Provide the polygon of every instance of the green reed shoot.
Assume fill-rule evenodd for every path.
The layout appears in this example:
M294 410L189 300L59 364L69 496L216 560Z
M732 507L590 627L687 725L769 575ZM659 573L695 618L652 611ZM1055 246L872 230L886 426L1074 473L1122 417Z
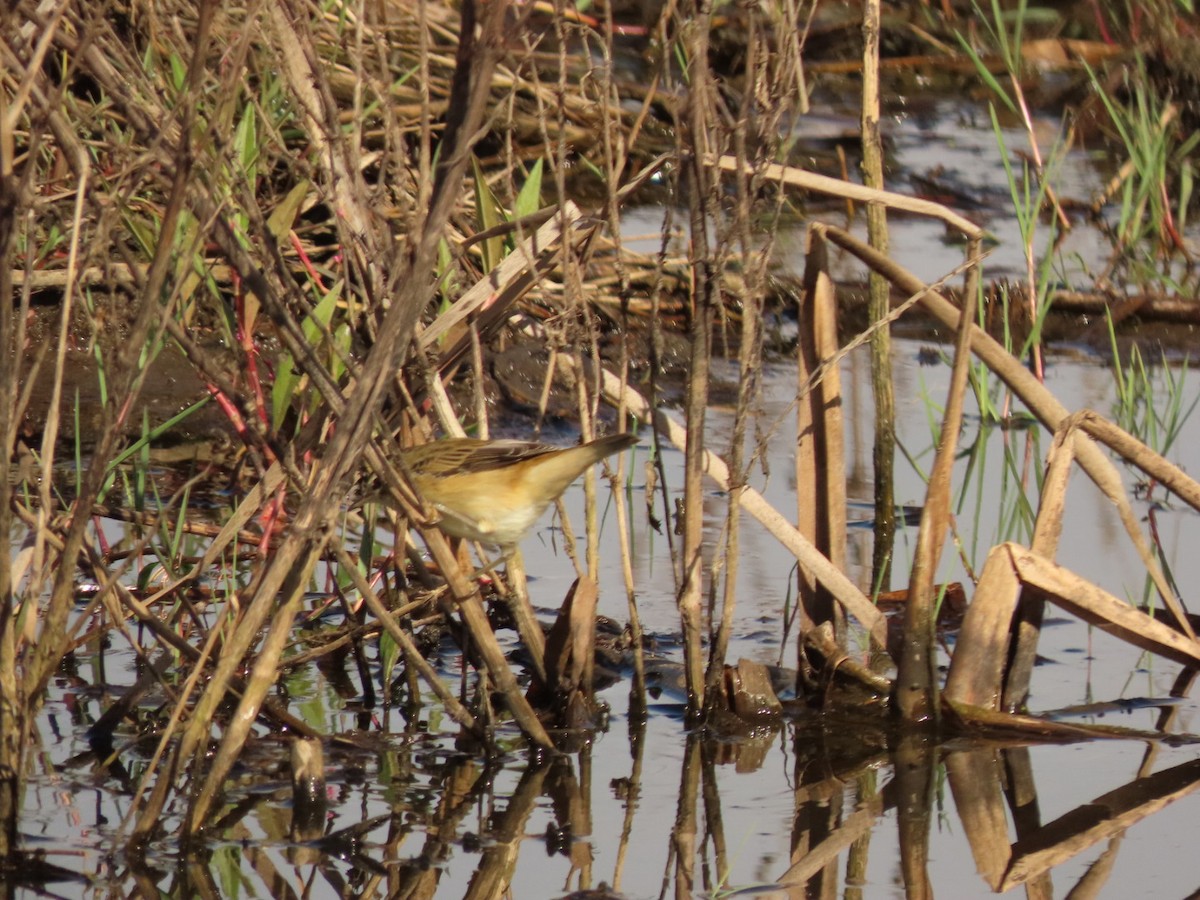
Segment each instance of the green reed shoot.
M1195 168L1190 158L1200 143L1200 132L1187 132L1181 128L1174 105L1150 85L1144 58L1135 54L1134 64L1124 71L1124 83L1129 102L1121 103L1105 89L1103 80L1088 66L1088 72L1095 90L1106 110L1133 170L1122 184L1116 233L1117 249L1132 260L1136 278L1157 281L1159 277L1153 255L1154 250L1170 253L1178 244L1175 236L1182 231L1193 190Z
M1028 141L1029 159L1023 162L1019 177L1013 168L994 105L989 104L989 112L1001 159L1005 169L1013 211L1019 228L1026 265L1024 284L1032 328L1021 354L1030 356L1035 376L1043 377L1040 327L1046 313L1051 255L1048 251L1038 263L1036 232L1053 178L1054 161L1059 151L1053 151L1049 159L1044 159L1038 142L1031 115L1021 86L1022 46L1025 23L1036 13L1028 8L1027 0L1020 0L1012 11L1003 10L999 0L991 0L990 18L976 7L977 19L983 22L1008 75L1008 90L991 72L987 63L961 32L956 35L983 81L1006 108L1021 119ZM1055 225L1051 225L1045 247L1052 248L1057 237Z
M1200 399L1200 395L1193 397L1185 409L1187 359L1179 366L1170 365L1164 355L1159 366L1154 368L1147 364L1137 343L1131 344L1127 355L1123 360L1112 320L1108 315L1107 320L1113 359L1112 369L1116 394L1112 414L1117 424L1151 448L1164 455L1168 453Z
M543 162L540 158L533 164L515 198L510 215L491 188L477 159L473 159L475 201L478 231L482 232L508 222L516 221L535 212L540 208L542 190ZM488 238L480 243L484 271L492 271L510 253L515 249L518 235L511 233Z
M502 206L489 185L485 174L477 159L473 158L472 163L473 168L476 214L478 229L481 232L497 227L506 220ZM480 242L479 245L482 256L482 267L485 272L490 272L500 263L504 256L504 240L502 236L496 235Z
M306 381L297 369L295 361L289 353L283 352L277 360L274 381L271 391L271 422L276 430L282 425L286 414L297 398L305 399L307 407L315 407L321 400L315 392L304 392L300 389ZM301 323L304 336L310 346L318 350L323 344L323 335L328 334L333 326L333 318L343 297L343 282L339 282L328 291L311 310ZM334 346L328 355L327 362L332 378L340 378L345 370L344 360L350 348L351 337L348 325L344 322L334 330Z
M969 379L980 407L974 434L961 440L958 458L962 466L954 513L959 518L969 511L971 522L962 551L967 565L978 566L994 544L1009 539L1026 542L1030 539L1036 514L1035 498L1040 494L1041 475L1037 428L1028 429L1034 448L1028 455L1010 439L1014 423L1018 426L1035 421L1024 411L1002 416L996 400L1004 385L984 367L979 371L973 366ZM930 447L918 455L897 442L915 472L926 482L929 475L921 469L920 458L934 453L940 439L941 409L926 391L924 401L930 436ZM999 461L989 461L989 452L998 440L1002 441L1003 453ZM982 518L985 511L995 511L996 519L990 530ZM1022 457L1036 461L1030 472L1025 469ZM974 420L966 418L963 427Z

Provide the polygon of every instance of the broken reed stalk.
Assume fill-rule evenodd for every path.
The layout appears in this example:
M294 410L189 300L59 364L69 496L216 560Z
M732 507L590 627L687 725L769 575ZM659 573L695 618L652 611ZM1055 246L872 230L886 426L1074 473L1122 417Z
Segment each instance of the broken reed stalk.
M710 564L709 579L713 600L709 603L710 643L704 689L706 713L727 701L719 687L726 663L726 655L736 607L737 583L740 555L740 509L739 496L746 486L748 465L744 462L747 422L755 381L750 363L754 356L753 343L757 342L760 319L753 305L747 305L741 326L741 339L739 349L739 385L728 459L731 481L726 501L723 545ZM719 618L714 607L717 584L723 584Z
M1086 410L1071 417L1055 435L1035 531L1035 548L1029 549L1010 543L992 549L963 624L947 681L946 698L964 718L971 719L984 711L1011 710L1027 695L1031 666L1026 645L1036 646L1038 615L1026 615L1026 607L1048 600L1129 643L1194 669L1200 661L1200 642L1120 600L1051 561L1061 524L1068 470L1084 443L1074 439L1074 431L1086 421L1096 432L1111 432L1116 426L1097 426L1098 417ZM1146 447L1144 453L1131 453L1157 467L1160 457ZM1131 449L1128 434L1117 442ZM1195 498L1200 486L1192 483L1189 491ZM1010 633L1018 643L1010 649Z
M563 602L546 641L546 677L533 679L528 696L537 709L552 710L554 727L574 730L590 730L596 727L598 710L594 695L595 636L598 595L598 586L588 575L581 575L572 585Z
M939 718L936 629L937 616L935 578L951 516L953 470L955 461L971 362L970 343L973 306L964 301L959 323L954 362L934 465L930 474L910 575L908 597L905 607L905 625L900 653L892 653L898 664L892 711L910 725L929 723L936 728ZM968 247L968 255L977 262L969 271L965 297L975 297L979 279L978 242L971 240Z
M651 111L656 93L657 79L656 75L643 98L630 134L622 139L610 103L600 103L600 138L601 162L599 167L604 179L604 214L614 251L617 292L620 302L617 374L621 384L627 383L630 365L630 333L632 325L628 301L632 294L630 274L622 247L621 204L625 189L639 186L649 174L640 174L622 183L629 161L628 150L633 146L642 124ZM621 571L626 593L634 672L630 693L631 719L637 719L640 712L646 708L643 633L637 606L631 549L629 507L626 501L616 504L617 529L621 547ZM601 44L605 59L611 61L617 53L611 6L606 4L604 10L607 27L602 30ZM600 97L616 97L618 92L613 65L603 65L594 75L598 80ZM619 454L613 476L614 495L618 485L626 483L626 454ZM629 418L623 404L617 404L618 421L626 422ZM650 323L652 346L654 332L661 328L661 322ZM548 368L547 377L552 379L558 367L552 363ZM651 366L651 379L655 377L655 368Z
M613 495L620 498L615 505L618 538L620 543L620 561L623 585L626 592L634 675L630 693L631 701L631 718L636 718L647 706L645 694L645 666L643 642L644 635L637 604L633 565L630 511L632 507L631 480L632 474L626 470L626 453L618 455L612 479ZM618 404L618 416L621 421L628 421L628 414L623 404ZM627 383L628 366L623 364L619 380L623 385ZM628 357L623 355L622 362L627 363Z
M797 343L797 396L795 471L797 490L797 528L838 571L846 571L847 500L845 487L844 448L840 370L832 363L838 352L836 296L833 284L827 273L826 243L815 235L810 240L805 266L804 287L798 312L799 335ZM845 613L816 573L801 564L797 576L801 623L797 637L801 672L811 665L825 670L829 660L809 658L804 649L808 632L827 622L839 646L846 646Z
M943 222L969 238L976 237L982 240L987 235L979 226L941 204L885 190L878 190L854 183L814 173L792 166L770 164L762 167L759 173L763 179L786 186L863 203L876 203L891 209L929 217ZM710 154L706 159L706 164L728 172L739 171L745 164L732 157ZM886 255L872 254L876 259L887 260ZM814 223L814 227L833 228L822 223ZM912 289L907 293L917 293Z
M1056 555L1061 534L1067 494L1067 483L1073 467L1072 428L1064 427L1056 432L1046 459L1031 545L1033 552L1051 560ZM1024 704L1029 691L1037 655L1037 646L1044 617L1045 599L1035 591L1022 590L1017 609L1008 630L1013 642L1008 653L999 708L1013 713Z
M1120 476L1111 461L1090 441L1076 436L1076 457L1093 482L1113 500L1126 531L1160 594L1186 634L1191 632L1181 605L1163 574L1138 525L1138 519L1125 494ZM1068 412L1052 393L996 341L977 325L971 325L971 352L1011 389L1037 419L1050 430L1057 430L1068 417ZM919 279L889 258L877 254L868 246L843 230L828 225L813 225L835 243L856 256L868 266L881 272L898 288L916 297L926 312L939 320L948 328L956 327L960 318L960 309L939 292L931 290Z

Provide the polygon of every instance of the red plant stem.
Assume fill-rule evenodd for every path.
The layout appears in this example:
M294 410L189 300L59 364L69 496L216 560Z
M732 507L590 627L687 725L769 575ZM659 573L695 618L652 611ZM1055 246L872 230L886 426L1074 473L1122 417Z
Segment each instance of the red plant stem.
M235 298L237 340L245 356L246 374L247 380L253 393L257 415L264 426L268 426L267 410L262 383L258 368L258 350L253 340L252 327L247 325L246 318L245 295L241 288L241 282L235 272L233 279Z

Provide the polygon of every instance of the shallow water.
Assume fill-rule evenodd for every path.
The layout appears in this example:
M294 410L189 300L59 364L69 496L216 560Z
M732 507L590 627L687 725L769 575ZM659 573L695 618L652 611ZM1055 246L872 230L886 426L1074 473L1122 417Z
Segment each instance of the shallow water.
M262 897L335 895L547 898L607 881L631 898L726 895L792 897L827 891L867 897L904 896L901 844L911 846L914 817L929 816L927 873L935 894L970 898L992 892L979 866L994 865L1008 850L993 838L991 864L968 841L982 818L1012 839L1149 773L1182 767L1172 801L1127 829L1100 826L1078 839L1078 851L1053 868L1047 895L1089 889L1092 896L1185 896L1200 882L1200 864L1183 851L1198 813L1192 747L1124 740L1026 747L962 744L907 749L907 762L898 771L882 737L864 723L790 723L735 739L690 740L682 721L682 698L669 690L654 698L644 724L628 717L629 677L602 695L613 710L608 726L588 748L543 764L531 762L514 731L501 736L514 749L487 766L456 747L455 731L429 704L408 722L398 709L364 709L352 662L343 669L302 667L286 683L291 710L328 735L357 735L368 742L361 750L329 747L327 835L382 817L357 840L329 840L300 846L290 838L287 745L263 734L244 758L220 831L194 859L182 860L169 839L149 848L146 868L136 867L120 852L128 796L152 748L123 746L118 762L131 770L102 769L88 756L84 730L136 676L138 666L122 640L80 647L71 669L62 671L39 722L43 751L29 784L24 828L28 846L93 879L93 884L54 884L60 896L95 896L154 888L173 895L189 892ZM1178 669L1052 610L1035 675L1031 708L1055 710L1099 701L1126 701L1081 719L1155 730L1161 711L1132 701L1167 698ZM1033 486L1050 438L1038 430L999 431L969 417L959 446L978 448L967 480L967 458L959 459L958 482L965 498L955 507L963 555L975 572L993 542L1028 538L1010 522L1019 497L1035 498ZM737 619L729 658L791 663L793 638L784 638L781 609L794 579L791 559L750 519L743 523ZM1073 479L1059 561L1120 597L1143 598L1144 576L1108 502L1077 473ZM999 190L1001 170L988 130L966 127L957 106L899 119L892 129L898 161L921 170L934 158L960 170L969 184ZM646 525L643 465L645 444L634 451L630 485L636 603L658 655L678 662L678 617L666 538ZM899 440L924 471L933 464L931 425L949 377L948 365L921 366L920 343L899 341L895 365ZM788 408L795 384L789 363L764 367L762 423L779 429L770 445L769 475L757 471L751 479L786 514L795 507ZM865 358L856 352L843 365L851 501L870 503L869 403ZM524 544L531 596L548 621L573 580L574 570L549 517ZM1112 371L1078 356L1050 356L1046 383L1068 408L1110 413L1113 397ZM928 279L942 276L962 260L935 225L908 220L893 226L893 252L900 261ZM1163 545L1177 584L1197 584L1200 556L1189 552L1194 543L1195 513L1174 505L1154 510ZM628 618L611 513L603 533L600 612L624 623ZM990 219L987 226L1002 237L990 262L999 272L1021 271L1010 222ZM851 578L866 588L870 560L870 530L851 527L849 557ZM900 504L920 505L925 487L916 471L902 463L896 495ZM706 545L715 553L724 519L724 497L713 489L706 514ZM1189 421L1171 457L1194 472L1200 422ZM1200 732L1196 705L1190 698L1175 705L1169 731ZM820 861L818 881L778 885L793 864ZM952 546L943 555L939 581L971 578ZM967 796L969 787L985 797L1007 785L1021 814ZM728 444L728 413L715 408L709 417L711 446ZM1081 194L1094 189L1101 179L1081 155L1072 176ZM780 235L780 257L802 259L802 232ZM906 572L915 530L902 531L897 544L896 572ZM682 453L664 449L669 481L681 485ZM924 771L929 793L907 795L908 780L897 775ZM631 213L630 232L657 228L660 217ZM582 499L577 485L566 498L573 522L579 524ZM851 839L862 858L861 879L848 873ZM1086 231L1074 237L1084 258L1096 260ZM1158 795L1152 783L1131 790L1134 800ZM1198 395L1197 378L1187 374L1185 397ZM715 375L736 381L736 371L719 363ZM695 865L689 876L677 870L680 859Z
M653 701L644 725L628 719L628 679L603 692L613 711L608 728L583 752L534 765L511 733L512 752L489 769L475 756L458 752L448 722L429 706L411 724L396 710L362 710L352 663L345 670L305 667L286 680L292 709L325 733L370 736L367 749L329 748L327 834L382 816L359 840L297 847L288 836L290 813L286 744L267 738L250 749L228 797L227 826L205 848L204 859L181 869L169 839L150 848L148 879L172 895L212 877L220 893L262 897L295 895L336 896L355 882L369 895L404 895L405 886L426 885L411 896L554 897L604 880L634 899L680 894L671 836L683 797L696 790L696 816L694 895L774 884L839 822L858 823L865 856L862 897L902 896L899 788L882 736L847 724L794 723L733 739L688 742L680 698L668 692ZM85 647L75 658L76 674L64 672L41 719L44 761L30 783L26 833L53 861L98 879L93 887L58 885L64 897L130 889L118 828L130 804L123 791L133 785L87 759L83 730L135 676L135 662L118 640L109 648ZM1167 697L1178 667L1145 656L1094 629L1051 611L1030 705L1046 710L1093 702ZM1198 803L1186 790L1178 801L1117 835L1089 844L1052 871L1053 888L1063 893L1107 867L1100 896L1181 896L1195 887L1200 870L1181 849ZM1039 822L1047 823L1148 772L1189 764L1195 749L1125 740L1062 745L974 747L974 756L1032 770ZM977 870L964 821L979 816L979 803L960 797L968 744L925 749L933 786L928 871L934 890L955 897L985 896L990 890ZM775 663L780 655L780 607L790 585L790 561L754 522L745 522L737 623L731 654ZM1142 576L1103 499L1075 478L1060 561L1122 596L1141 597ZM672 578L662 538L643 525L640 467L634 466L632 497L637 527L632 544L639 610L662 655L678 660ZM917 365L918 344L902 340L897 347L897 383L902 403L899 438L927 467L931 445L924 404L941 395L949 367ZM987 429L982 495L973 492L959 526L976 570L986 547L999 538L1003 443L1023 444L1031 433ZM525 545L533 600L549 617L574 577L548 518ZM1047 383L1066 404L1107 410L1111 373L1101 366L1054 362ZM1197 560L1186 551L1193 513L1165 509L1158 523L1180 584L1195 583ZM786 438L773 442L769 477L755 476L756 485L782 510L795 506ZM768 421L785 414L791 393L790 366L767 369L762 413ZM1160 710L1133 705L1086 716L1086 720L1153 730ZM615 564L601 571L601 612L625 622L626 601ZM510 893L472 893L484 883L479 870L512 862ZM1171 732L1200 731L1194 701L1178 704ZM848 891L845 846L820 877ZM870 546L853 530L854 579L864 582ZM898 498L918 504L922 483L903 465ZM864 359L856 353L843 366L846 386L865 384ZM714 493L707 529L714 547L723 518L721 498ZM126 747L119 760L138 775L148 749ZM785 897L805 892L796 887L762 887L739 896ZM946 553L944 578L965 579L958 556ZM714 411L711 438L720 447L729 422ZM607 522L602 559L616 560L614 528ZM1198 422L1190 421L1177 446L1196 447ZM669 478L680 478L681 454L667 451ZM969 769L976 789L998 767ZM850 440L847 456L858 462L869 450ZM973 441L980 425L969 419L963 443ZM903 557L914 535L906 531L898 545ZM860 480L851 499L866 500ZM577 487L567 507L580 508Z

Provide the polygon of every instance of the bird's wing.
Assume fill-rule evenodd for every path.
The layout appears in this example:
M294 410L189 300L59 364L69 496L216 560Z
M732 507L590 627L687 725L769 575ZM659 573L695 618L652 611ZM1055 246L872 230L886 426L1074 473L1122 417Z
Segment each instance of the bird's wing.
M460 459L455 460L457 472L476 472L503 468L510 465L556 452L563 449L557 446L517 440L495 440L473 448L462 454Z

